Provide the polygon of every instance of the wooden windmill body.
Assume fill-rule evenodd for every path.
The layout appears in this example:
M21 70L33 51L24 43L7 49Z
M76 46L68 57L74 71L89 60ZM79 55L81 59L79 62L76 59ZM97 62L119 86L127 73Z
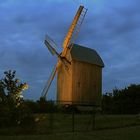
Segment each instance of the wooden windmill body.
M58 63L56 65L53 70L43 91L42 95L45 99L48 92L50 86L57 72L57 100L61 102L60 103L64 104L87 103L91 103L97 105L99 105L101 100L102 86L102 69L104 66L103 62L101 58L97 53L95 50L88 48L75 44L74 43L75 40L80 29L80 27L84 19L85 15L87 11L83 6L80 6L76 14L67 34L64 40L63 45L63 51L59 54L55 49L55 44L48 36L45 40L45 44L48 48L51 53L57 55L58 59ZM71 38L74 34L73 42Z
M57 100L65 104L91 104L100 105L102 89L102 69L104 66L104 64L101 58L97 53L95 50L88 48L75 44L74 44L72 49L68 51L66 57L70 58L71 62L71 65L67 71L63 65L62 64L58 71L57 84Z

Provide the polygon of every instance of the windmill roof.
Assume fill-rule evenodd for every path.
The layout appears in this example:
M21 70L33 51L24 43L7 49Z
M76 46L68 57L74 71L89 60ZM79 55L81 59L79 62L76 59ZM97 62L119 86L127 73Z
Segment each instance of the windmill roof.
M76 59L75 60L89 63L94 64L99 66L104 67L104 64L101 58L95 50L90 48L84 47L80 45L76 44L74 44L71 50L71 55L72 59Z

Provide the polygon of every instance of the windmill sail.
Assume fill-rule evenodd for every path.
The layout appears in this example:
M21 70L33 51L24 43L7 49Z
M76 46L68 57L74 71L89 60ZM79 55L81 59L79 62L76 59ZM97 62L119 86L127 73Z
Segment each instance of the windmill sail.
M75 40L77 39L78 35L79 32L85 17L86 13L87 13L87 9L85 8L83 8L82 12L79 18L75 27L73 31L73 33L70 40L68 46L70 44L74 44ZM72 48L72 47L71 46L71 48Z
M46 35L45 42L44 42L48 49L52 55L57 55L58 59L58 63L57 64L53 69L51 74L44 89L43 88L42 97L46 98L48 91L55 76L57 71L61 65L65 65L64 66L67 71L69 69L69 65L71 65L71 64L70 60L66 56L66 54L69 48L68 47L70 43L73 44L75 40L76 39L81 26L87 11L88 10L83 7L85 6L80 6L74 18L67 34L64 40L63 45L63 51L59 54L56 50L57 45L55 43L50 37ZM72 48L71 46L70 50Z
M42 93L42 97L45 98L46 98L48 91L54 78L57 71L57 64L53 69L49 78L46 85L43 90Z
M51 54L54 55L55 53L54 49L45 39L45 42L44 42Z
M59 55L55 49L57 48L57 46L53 40L48 36L46 34L45 42L44 42L48 49L51 53L52 55L56 55L54 54Z
M88 10L83 7L85 6L80 6L74 18L67 34L64 40L63 45L63 50L62 55L65 56L67 51L67 47L69 46L72 36L73 36L73 40L72 43L74 43L74 42L77 37L78 33L80 30L80 28L81 26L87 11Z

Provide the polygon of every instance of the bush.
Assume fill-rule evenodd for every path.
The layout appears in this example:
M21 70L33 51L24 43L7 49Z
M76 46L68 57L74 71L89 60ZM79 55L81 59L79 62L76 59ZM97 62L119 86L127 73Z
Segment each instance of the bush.
M22 104L17 108L14 108L12 112L11 122L12 120L14 123L14 125L19 126L34 126L35 121L31 110L27 107L29 106L26 106L24 103Z
M3 127L10 126L11 120L10 121L11 115L11 113L8 107L4 105L0 104L0 128Z

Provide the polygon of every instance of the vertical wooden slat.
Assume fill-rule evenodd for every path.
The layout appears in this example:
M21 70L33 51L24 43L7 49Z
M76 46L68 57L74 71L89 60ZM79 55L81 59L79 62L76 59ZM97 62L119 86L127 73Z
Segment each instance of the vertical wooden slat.
M84 102L95 103L95 105L100 105L101 101L102 83L102 67L88 63L72 60L71 65L68 71L67 71L62 64L61 68L58 71L58 78L57 83L58 87L57 91L58 97L57 99L61 101L68 101L75 102L79 102L83 103Z

